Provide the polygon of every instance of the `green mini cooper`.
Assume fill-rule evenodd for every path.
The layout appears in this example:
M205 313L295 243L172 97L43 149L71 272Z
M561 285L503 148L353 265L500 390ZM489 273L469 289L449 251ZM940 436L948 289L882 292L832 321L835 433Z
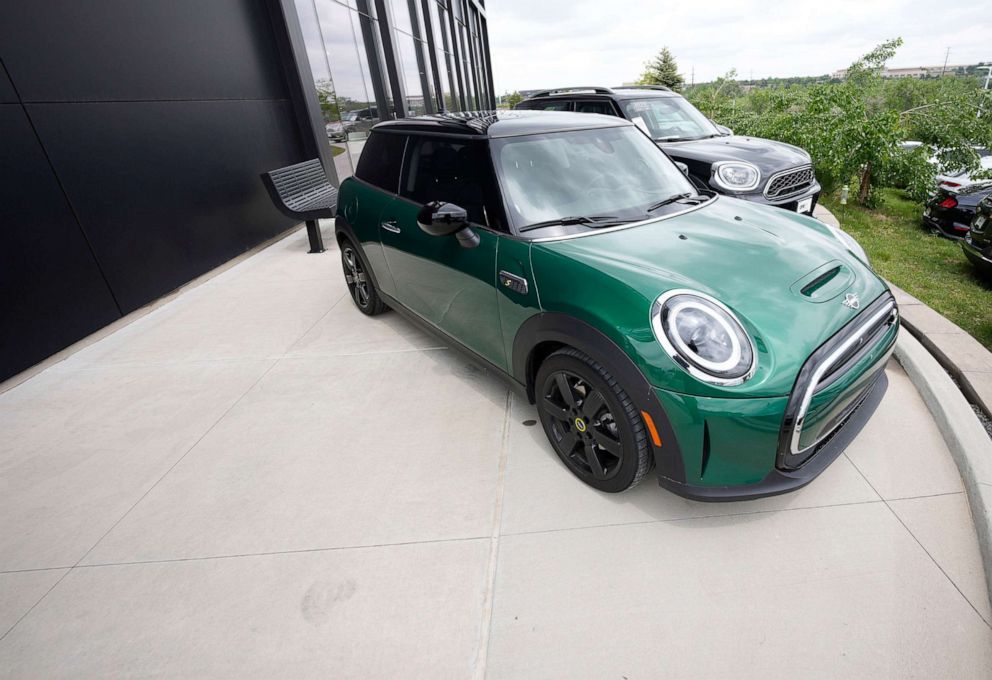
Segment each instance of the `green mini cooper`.
M752 498L790 491L811 481L842 452L873 412L887 387L884 368L898 335L898 310L886 285L869 267L862 249L847 235L812 218L696 190L672 160L635 126L620 118L564 113L517 111L428 116L379 123L371 131L354 176L341 183L336 228L347 285L358 309L371 316L392 307L504 376L534 404L554 452L579 479L602 491L628 490L654 469L662 486L684 496L708 501Z

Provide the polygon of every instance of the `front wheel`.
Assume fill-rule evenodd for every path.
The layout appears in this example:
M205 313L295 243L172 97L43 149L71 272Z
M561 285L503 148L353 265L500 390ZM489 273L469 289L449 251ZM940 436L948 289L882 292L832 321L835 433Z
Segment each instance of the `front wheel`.
M544 429L558 456L573 473L587 484L601 491L614 493L627 490L639 483L650 469L652 458L646 430L639 411L618 381L598 362L578 350L567 348L551 354L540 366L535 381L537 408Z
M348 237L344 237L340 244L342 260L342 265L346 282L351 298L360 311L369 316L380 314L388 308L380 298L363 260L357 248Z

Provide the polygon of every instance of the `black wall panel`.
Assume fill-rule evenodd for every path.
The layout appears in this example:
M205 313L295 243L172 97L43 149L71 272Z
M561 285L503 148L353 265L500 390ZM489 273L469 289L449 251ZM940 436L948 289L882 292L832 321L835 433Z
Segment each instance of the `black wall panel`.
M305 160L296 64L285 56L287 35L278 0L40 0L0 2L0 288L0 381L21 370L292 226L273 206L258 176L265 171Z
M291 107L286 101L205 101L80 104L30 104L26 106L121 307L126 314L293 225L276 211L259 178L259 173L302 160Z
M24 102L155 100L164 99L273 99L287 96L271 24L263 0L101 0L94 2L75 0L20 0L5 2L0 19L0 44L7 69Z
M0 379L18 372L118 318L119 312L23 111L19 104L0 104L0 215Z
M19 101L2 64L0 64L0 103L16 103Z

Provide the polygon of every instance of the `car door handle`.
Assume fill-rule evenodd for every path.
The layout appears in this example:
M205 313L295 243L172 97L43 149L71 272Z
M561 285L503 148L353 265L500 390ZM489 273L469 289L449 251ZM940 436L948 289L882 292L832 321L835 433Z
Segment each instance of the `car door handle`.
M394 220L389 220L391 221L382 222L381 227L386 230L393 233L400 233L401 229Z

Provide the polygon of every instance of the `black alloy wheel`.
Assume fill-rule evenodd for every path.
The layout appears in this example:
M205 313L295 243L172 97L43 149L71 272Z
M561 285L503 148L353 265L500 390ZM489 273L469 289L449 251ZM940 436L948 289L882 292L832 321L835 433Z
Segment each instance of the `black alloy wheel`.
M602 491L615 492L626 490L637 484L648 470L652 459L644 426L639 413L622 388L602 366L577 350L567 349L551 355L541 366L536 383L538 408L545 431L555 451L568 468L584 482Z

